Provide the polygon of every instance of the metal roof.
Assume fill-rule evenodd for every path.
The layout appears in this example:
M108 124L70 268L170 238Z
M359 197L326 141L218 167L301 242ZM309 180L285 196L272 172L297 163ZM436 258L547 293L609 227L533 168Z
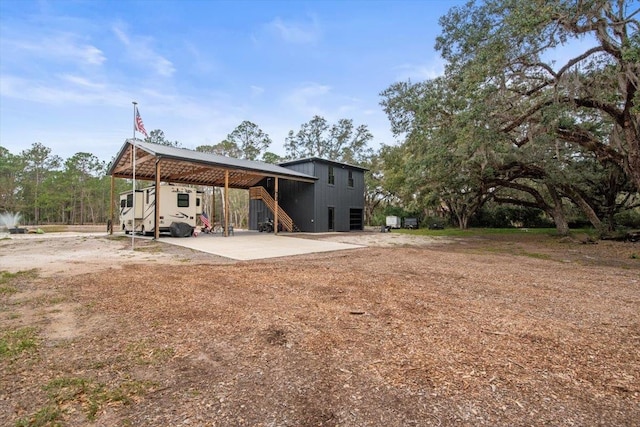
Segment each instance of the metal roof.
M247 189L258 184L264 177L277 177L295 181L314 182L318 178L277 165L262 162L239 159L191 150L144 142L137 139L127 139L110 167L108 174L120 178L133 179L133 149L135 145L135 178L141 180L155 180L156 162L159 162L160 181L186 184L225 187L225 173L229 171L229 187Z
M368 171L369 169L359 166L342 162L332 160L324 159L317 157L309 157L278 163L282 166L285 166L306 163L312 162L316 162L334 165L342 168L346 168L355 169L363 171Z

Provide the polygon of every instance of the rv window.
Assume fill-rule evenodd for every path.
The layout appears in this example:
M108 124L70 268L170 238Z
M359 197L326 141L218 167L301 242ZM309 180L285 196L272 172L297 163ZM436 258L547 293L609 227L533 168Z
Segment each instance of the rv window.
M189 207L189 194L185 193L180 193L178 194L177 195L177 206L180 207Z
M124 199L123 198L120 202L120 206L121 208L125 208L126 206L126 200Z
M133 207L133 194L129 194L128 196L127 194L127 202L126 200L127 207Z

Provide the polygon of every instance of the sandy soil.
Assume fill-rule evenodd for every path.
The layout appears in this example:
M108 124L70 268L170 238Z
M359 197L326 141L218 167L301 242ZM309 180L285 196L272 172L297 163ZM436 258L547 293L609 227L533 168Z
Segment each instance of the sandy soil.
M86 234L0 241L0 358L0 418L12 425L163 425L238 426L637 425L640 409L640 245L636 243L602 242L591 245L544 236L528 235L443 240L383 233L353 233L305 236L370 245L363 249L242 263L148 240L131 249L130 239Z

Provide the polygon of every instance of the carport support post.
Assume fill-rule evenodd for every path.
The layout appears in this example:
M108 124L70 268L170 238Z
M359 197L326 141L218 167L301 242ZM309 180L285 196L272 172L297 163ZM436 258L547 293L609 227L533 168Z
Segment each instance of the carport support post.
M160 171L161 173L160 166L160 159L157 159L155 166L155 195L154 218L155 223L154 232L154 239L157 240L159 239L160 217L159 205L160 201Z
M110 226L108 232L109 236L113 234L113 229L114 209L114 201L115 183L115 179L113 175L111 175L110 199Z
M228 196L229 188L229 171L225 169L225 174L224 209L224 236L228 238L229 232L229 200Z
M274 214L274 234L278 234L278 222L279 200L279 191L278 187L279 183L279 179L276 175L275 179L274 196L275 205Z

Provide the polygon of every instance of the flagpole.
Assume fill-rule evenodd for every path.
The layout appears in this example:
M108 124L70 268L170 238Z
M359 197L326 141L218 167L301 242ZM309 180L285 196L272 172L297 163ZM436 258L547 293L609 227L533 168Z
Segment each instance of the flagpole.
M133 144L132 151L133 149L132 162L132 172L133 176L132 181L132 202L133 218L131 234L132 238L131 246L133 252L134 250L135 227L136 211L135 181L136 177L136 114L137 102L132 100L133 108Z

